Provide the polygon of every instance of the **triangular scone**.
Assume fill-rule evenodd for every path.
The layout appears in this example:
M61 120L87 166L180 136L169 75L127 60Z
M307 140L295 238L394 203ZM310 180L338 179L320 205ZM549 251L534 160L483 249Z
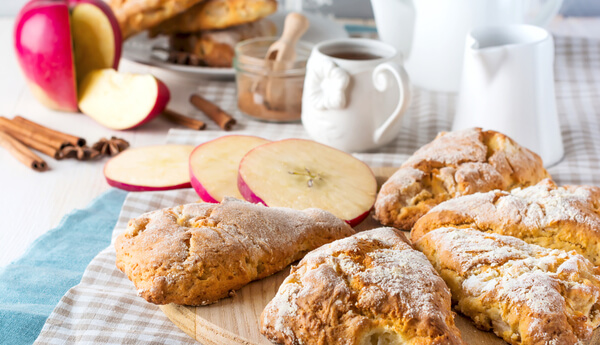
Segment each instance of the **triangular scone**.
M513 236L530 243L549 248L577 251L598 266L600 262L600 188L595 186L569 186L557 187L551 180L544 180L536 185L521 189L515 189L510 192L496 191L463 196L443 203L434 208L416 223L411 234L411 240L416 241L426 233L441 227L468 227L487 232Z
M308 209L301 211L284 208L267 207L226 197L221 204L200 203L190 204L150 212L130 221L127 230L117 238L115 245L117 257L116 264L134 283L140 296L153 303L160 304L203 305L212 303L227 296L252 281L263 278L281 270L291 263L301 258L309 251L322 245L354 234L354 230L346 223L328 212L318 209Z
M549 176L539 156L516 143L508 137L495 131L482 131L479 127L453 132L441 132L433 141L416 151L382 187L375 204L376 217L382 224L396 227L405 230L410 230L417 220L433 207L446 200L459 196L498 189L505 190L532 185Z
M480 329L492 330L506 341L515 345L546 345L550 344L575 345L589 338L600 322L600 273L591 262L573 251L569 252L532 245L514 237L485 233L471 229L440 228L424 235L415 243L415 247L424 253L449 286L458 311L470 317Z
M380 228L361 233L323 246L306 255L297 267L293 267L290 274L281 285L277 294L264 310L261 317L261 332L271 341L281 344L293 344L388 345L397 344L418 345L435 344L444 345L463 344L458 328L454 325L454 315L451 309L450 291L423 254L413 249L403 234L394 228Z

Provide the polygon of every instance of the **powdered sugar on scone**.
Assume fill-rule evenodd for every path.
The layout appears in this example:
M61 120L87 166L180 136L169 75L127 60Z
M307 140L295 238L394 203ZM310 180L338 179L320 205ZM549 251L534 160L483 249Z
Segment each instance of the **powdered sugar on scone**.
M589 337L593 329L600 325L600 276L592 263L577 253L545 248L527 243L514 237L484 233L475 229L440 228L426 234L415 242L415 246L424 252L450 287L458 310L471 317L478 327L493 331L511 344L545 344L560 338L560 344L574 344Z
M455 324L450 309L450 293L425 256L412 248L404 236L397 230L390 228L381 228L358 234L323 246L306 255L281 286L276 296L263 311L261 331L272 341L284 344L311 343L362 344L361 340L373 331L385 331L408 344L417 343L427 344L434 339L441 339L444 344L463 344ZM407 323L416 326L406 329Z
M494 131L484 131L480 128L471 128L454 132L442 132L431 142L415 152L382 187L375 203L375 216L382 224L394 226L401 229L410 230L417 220L435 206L447 200L461 196L498 189L505 190L532 185L549 176L543 166L541 159L534 153L520 146L504 135Z
M428 232L441 227L471 227L481 231L513 236L530 243L549 248L577 251L596 265L600 265L600 212L598 205L600 198L600 187L592 186L565 186L559 187L548 178L535 185L525 188L516 188L509 192L499 190L464 196L447 201L433 208L416 223L411 234L412 240L417 240Z

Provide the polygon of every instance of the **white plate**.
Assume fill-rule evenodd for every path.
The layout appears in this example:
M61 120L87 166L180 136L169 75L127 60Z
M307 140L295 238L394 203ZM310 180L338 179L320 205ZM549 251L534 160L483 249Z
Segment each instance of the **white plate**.
M148 37L147 32L143 32L130 38L124 42L122 56L124 59L148 65L159 67L173 71L210 77L234 77L234 68L221 68L183 65L171 63L166 61L166 54L152 48L162 48L167 49L168 45L168 39L164 36L153 38ZM308 14L304 14L310 20L310 26L308 30L302 38L303 41L315 44L326 40L349 37L342 25L326 18ZM279 36L281 34L286 13L282 12L277 12L267 18L276 24Z

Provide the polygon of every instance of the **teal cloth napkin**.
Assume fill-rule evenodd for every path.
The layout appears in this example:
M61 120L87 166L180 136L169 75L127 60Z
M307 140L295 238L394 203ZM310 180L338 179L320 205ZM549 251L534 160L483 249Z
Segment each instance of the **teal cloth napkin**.
M32 344L39 334L47 318L66 291L79 283L86 267L96 254L110 245L111 235L127 193L117 189L111 189L94 200L84 209L72 211L63 218L58 226L41 236L30 246L22 257L4 268L0 269L0 344L14 345Z

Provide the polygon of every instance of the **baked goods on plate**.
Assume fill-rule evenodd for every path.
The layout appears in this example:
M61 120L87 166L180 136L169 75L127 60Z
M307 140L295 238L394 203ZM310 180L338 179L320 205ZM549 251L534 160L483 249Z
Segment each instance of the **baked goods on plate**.
M529 243L536 244L542 247L576 251L596 265L600 265L600 188L595 186L558 186L547 178L534 186L514 189L510 192L496 190L486 193L480 193L461 197L447 201L435 207L416 223L411 233L411 240L416 241L428 232L441 227L467 227L490 233L495 233L517 237Z
M405 230L410 230L417 220L433 207L441 202L458 196L499 189L505 190L532 185L549 176L539 156L518 144L508 137L495 131L484 131L478 127L454 132L442 132L430 143L417 150L382 187L375 205L376 217L382 224L396 227Z
M199 3L188 10L174 17L164 21L150 30L150 34L153 36L160 34L168 35L178 33L194 33L203 30L212 30L223 29L250 23L257 21L274 13L277 9L277 0L207 0Z
M478 327L485 330L492 330L510 344L517 345L579 344L590 337L594 328L600 324L600 272L591 262L577 253L545 248L527 243L515 237L484 233L474 229L440 228L426 234L415 242L415 246L424 253L451 289L456 309L471 318Z
M209 30L190 33L174 33L169 36L169 54L168 61L180 64L184 64L196 66L202 65L212 67L231 67L233 63L234 51L235 45L242 41L253 38L267 36L275 36L277 31L275 24L266 19L254 22L220 30Z
M139 295L151 303L162 304L173 303L185 305L203 305L212 303L230 295L251 281L263 278L281 270L291 263L303 257L307 252L324 244L354 234L351 227L328 212L317 209L309 209L302 211L258 205L227 197L221 204L208 204L202 203L190 204L154 211L131 220L126 231L118 237L115 243L117 257L116 264L134 283Z
M277 294L264 310L261 316L261 332L271 341L281 344L354 344L359 345L414 344L437 344L442 345L463 344L460 334L454 323L449 290L423 254L413 249L402 233L394 228L378 228L327 244L309 253L291 272L280 287Z
M125 39L154 26L178 14L183 12L203 0L109 0L109 5L113 11L119 23L121 30L123 39Z

